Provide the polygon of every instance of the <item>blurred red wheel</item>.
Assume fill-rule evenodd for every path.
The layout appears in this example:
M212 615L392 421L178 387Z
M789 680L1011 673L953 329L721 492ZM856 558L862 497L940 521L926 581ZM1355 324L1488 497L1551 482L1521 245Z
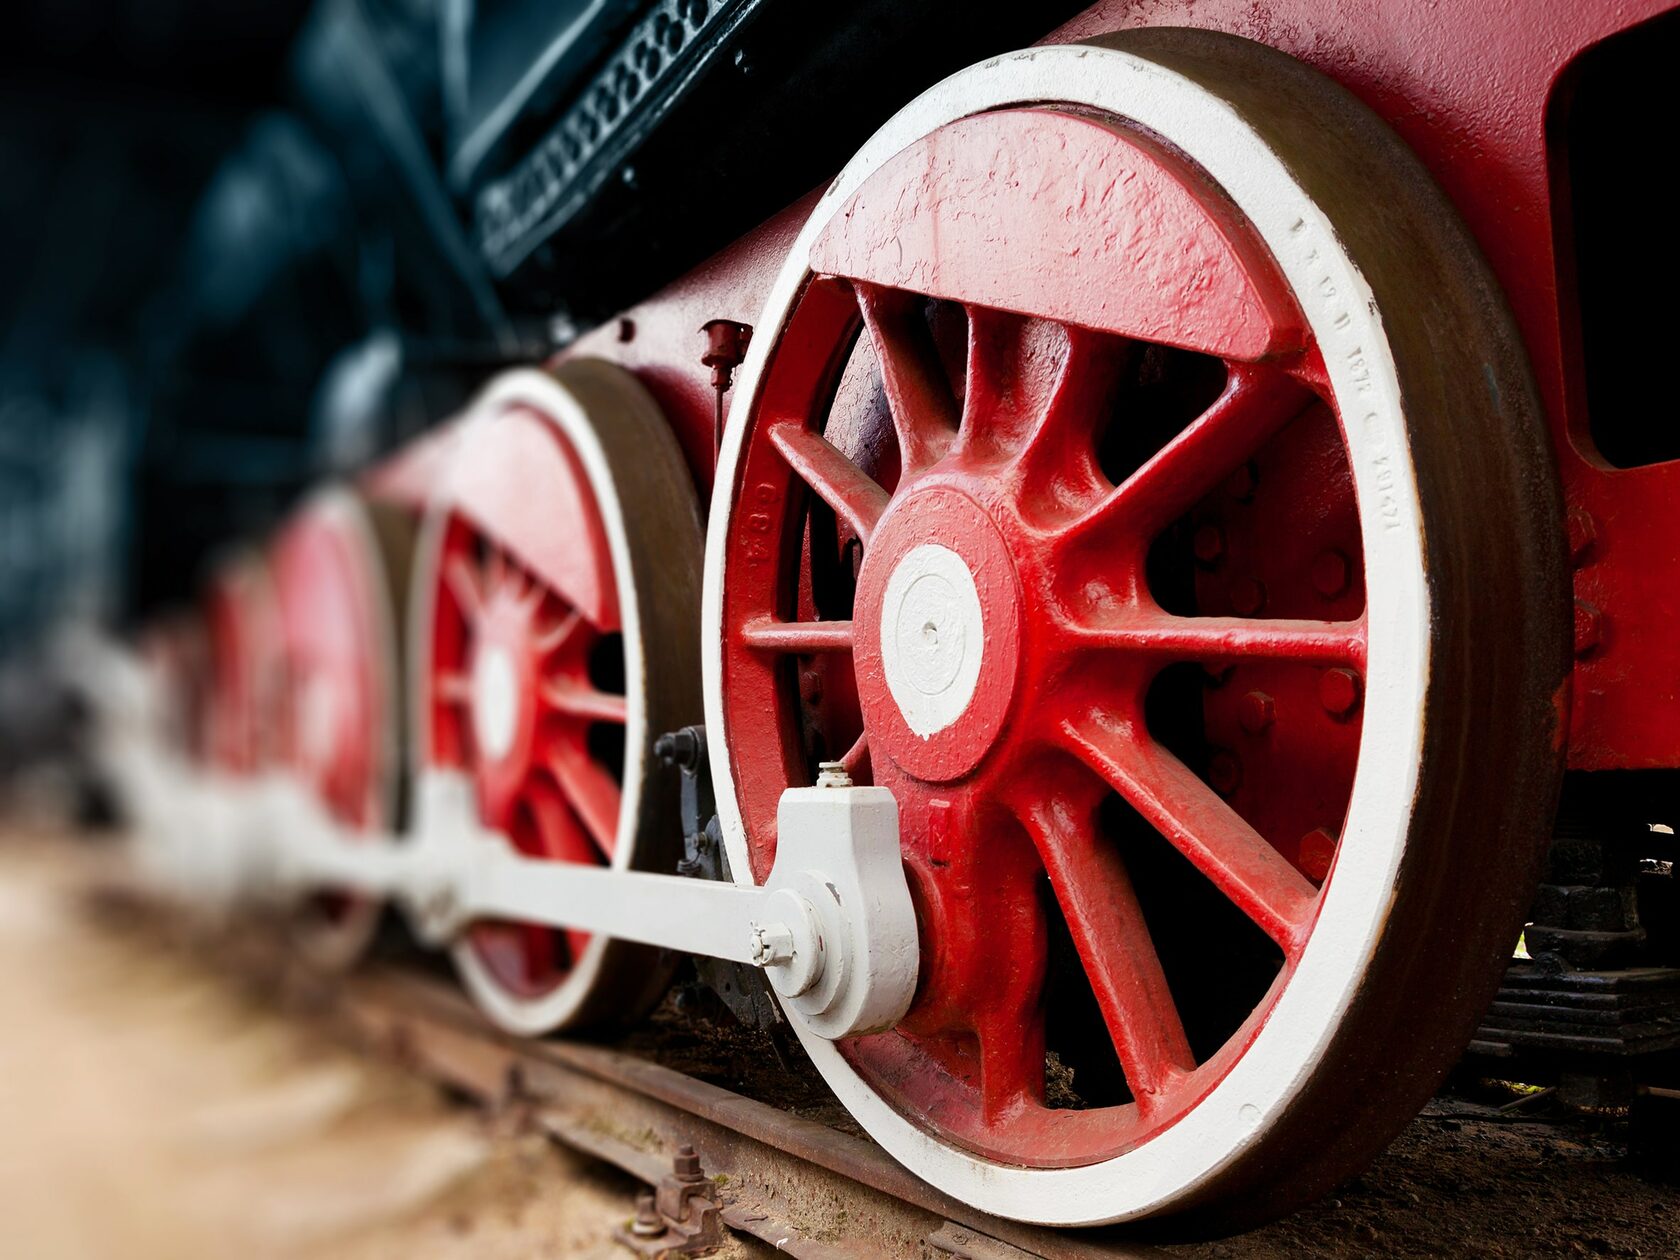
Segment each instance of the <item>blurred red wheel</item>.
M425 527L414 623L422 645L416 688L425 773L470 777L484 822L504 832L521 851L541 859L670 872L682 851L675 776L655 763L651 747L660 733L698 720L695 626L700 562L697 507L688 469L657 407L630 374L602 362L574 360L551 375L534 370L509 373L490 386L456 436L450 471ZM502 1026L525 1033L636 1016L658 999L669 979L668 961L640 946L522 924L485 923L472 926L454 953L471 994Z
M205 730L201 745L210 766L220 771L243 776L271 766L277 751L279 711L283 685L282 637L271 574L265 561L256 553L241 553L221 563L211 575L205 594L205 620L210 674L204 713Z
M365 502L349 490L335 487L318 493L292 517L272 544L271 562L283 636L286 687L281 734L281 760L315 792L331 816L353 834L388 835L400 826L404 785L400 705L403 655L398 633L399 611L405 608L414 530L412 515ZM381 913L378 903L338 893L325 893L311 899L301 916L299 942L309 955L327 966L346 966L366 950Z

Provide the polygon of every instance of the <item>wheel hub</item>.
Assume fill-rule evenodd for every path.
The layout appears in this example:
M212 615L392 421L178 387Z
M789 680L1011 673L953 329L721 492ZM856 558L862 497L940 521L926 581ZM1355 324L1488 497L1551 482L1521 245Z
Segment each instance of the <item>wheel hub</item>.
M494 641L484 643L475 655L472 673L473 709L473 730L480 750L488 761L500 761L507 757L514 745L520 714L519 688L512 653L503 645Z
M931 542L914 548L901 562L888 581L880 630L886 682L909 727L925 739L959 720L972 697L984 652L984 621L972 572L957 553Z
M855 618L862 713L875 751L886 754L916 778L946 782L970 772L995 744L1013 699L1020 666L1021 588L1012 554L994 520L973 497L949 485L939 485L906 496L884 517L860 572Z
M471 734L477 751L476 764L481 800L488 816L505 823L516 806L540 750L536 696L541 674L536 644L537 632L529 607L504 591L490 595L482 612L467 675Z

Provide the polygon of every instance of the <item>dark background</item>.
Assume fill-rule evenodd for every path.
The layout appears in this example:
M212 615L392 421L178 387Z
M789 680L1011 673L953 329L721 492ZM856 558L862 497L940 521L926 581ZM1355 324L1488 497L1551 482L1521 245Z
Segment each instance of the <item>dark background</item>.
M21 0L9 6L0 51L0 661L68 618L125 626L193 597L207 566L230 542L262 535L309 482L357 468L448 414L500 365L533 359L658 288L832 175L871 130L919 91L960 66L1038 38L1080 5L970 0L856 0L835 6L782 0ZM508 234L506 210L535 200L548 209Z

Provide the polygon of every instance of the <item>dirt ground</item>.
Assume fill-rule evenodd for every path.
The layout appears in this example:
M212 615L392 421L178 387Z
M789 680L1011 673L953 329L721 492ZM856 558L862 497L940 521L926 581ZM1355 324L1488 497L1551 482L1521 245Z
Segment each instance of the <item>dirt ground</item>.
M1242 1238L1168 1251L1175 1256L1202 1257L1411 1257L1466 1256L1496 1258L1575 1256L1680 1257L1680 1192L1664 1177L1649 1176L1629 1158L1625 1119L1555 1115L1524 1122L1464 1096L1435 1099L1366 1172L1330 1198Z
M474 1111L383 1064L370 1063L266 1007L198 961L92 925L74 895L98 849L0 838L0 1256L58 1260L335 1257L351 1260L625 1256L611 1235L634 1206L635 1182L542 1140L493 1132ZM1497 1109L1519 1095L1486 1086L1436 1100L1365 1174L1334 1196L1280 1223L1238 1238L1165 1247L1183 1259L1459 1255L1510 1257L1573 1255L1680 1257L1680 1195L1672 1176L1628 1155L1625 1117L1568 1112L1547 1099L1513 1112ZM660 1056L700 1075L724 1078L671 1031L643 1038ZM817 1116L825 1090L809 1082L793 1108ZM747 1240L720 1254L737 1257L773 1254Z
M22 1260L281 1260L303 1256L369 1260L494 1260L622 1258L611 1233L633 1211L636 1182L543 1140L490 1133L476 1114L387 1066L371 1064L255 1003L208 966L92 927L74 895L75 879L59 845L0 838L0 1256ZM734 1258L770 1254L755 1243L720 1252Z
M1576 1255L1680 1258L1680 1105L1668 1112L1674 1130L1666 1167L1653 1152L1630 1153L1628 1114L1575 1112L1529 1086L1465 1076L1419 1115L1366 1173L1334 1194L1289 1218L1236 1238L1187 1244L1149 1233L1167 1255L1185 1260L1283 1260L1295 1257L1515 1257ZM627 1036L625 1047L690 1074L852 1133L860 1131L802 1060L780 1069L756 1035L696 1024L667 1002L645 1026Z

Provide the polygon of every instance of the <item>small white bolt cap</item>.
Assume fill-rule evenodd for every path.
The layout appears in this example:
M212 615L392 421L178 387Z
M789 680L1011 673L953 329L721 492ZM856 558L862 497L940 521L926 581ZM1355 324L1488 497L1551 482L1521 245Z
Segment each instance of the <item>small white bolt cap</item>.
M820 763L816 786L820 788L842 788L854 786L843 763L838 761L825 761Z
M787 962L794 958L795 944L791 931L783 924L777 923L764 925L750 924L750 948L753 965L764 967Z

